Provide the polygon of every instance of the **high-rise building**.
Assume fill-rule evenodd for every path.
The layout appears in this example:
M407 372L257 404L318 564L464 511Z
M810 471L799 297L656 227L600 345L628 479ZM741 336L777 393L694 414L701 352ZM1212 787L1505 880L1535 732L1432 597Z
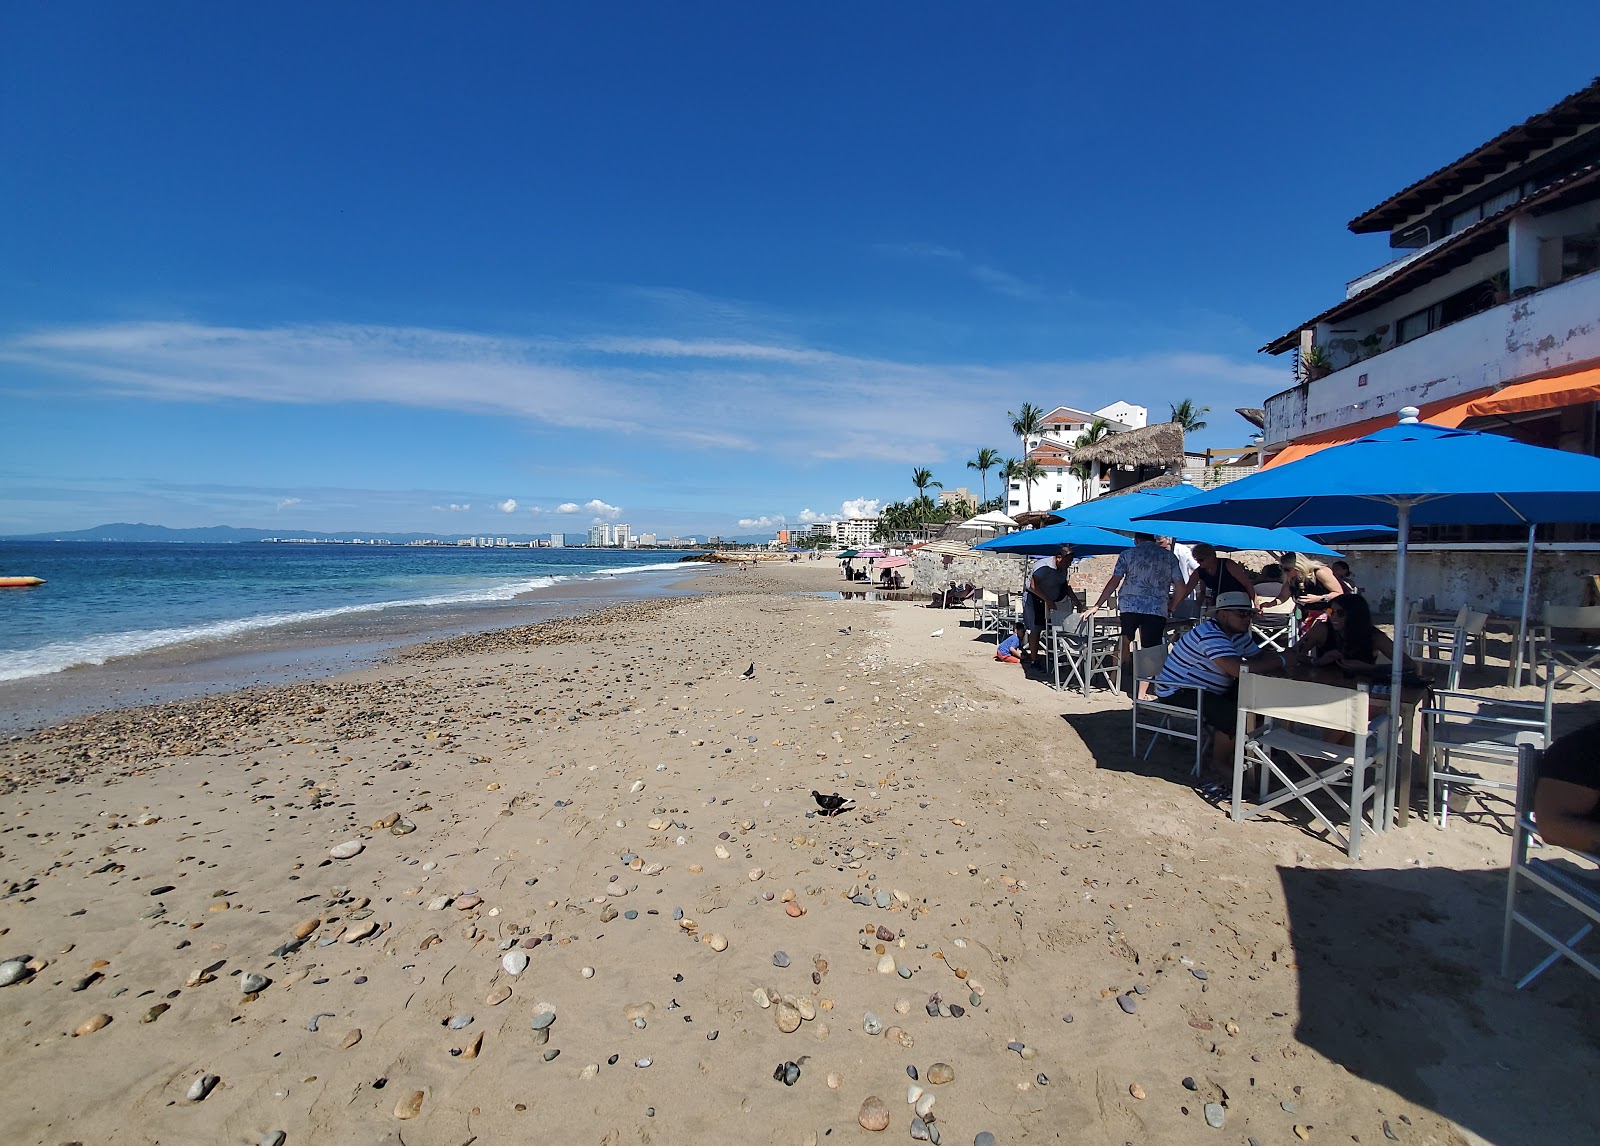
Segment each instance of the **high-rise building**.
M626 548L632 547L631 534L631 526L625 523L620 523L612 527L613 544L619 547Z
M567 545L565 533L550 533L550 546L553 548L561 548Z

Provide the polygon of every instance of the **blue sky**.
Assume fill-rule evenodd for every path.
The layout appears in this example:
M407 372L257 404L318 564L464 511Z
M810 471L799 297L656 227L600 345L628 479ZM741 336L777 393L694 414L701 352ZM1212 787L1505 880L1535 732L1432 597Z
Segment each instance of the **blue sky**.
M1183 397L1212 408L1194 447L1241 444L1251 431L1232 411L1288 386L1288 363L1255 350L1339 298L1344 281L1388 260L1383 238L1346 233L1345 220L1591 80L1600 6L1523 3L1510 36L1503 4L1148 5L1105 11L1061 4L155 5L8 5L0 34L0 532L64 530L107 522L514 533L584 530L594 520L628 521L637 531L740 534L911 495L910 470L927 465L946 486L978 485L964 463L985 445L1013 455L1007 410L1132 400L1160 419Z

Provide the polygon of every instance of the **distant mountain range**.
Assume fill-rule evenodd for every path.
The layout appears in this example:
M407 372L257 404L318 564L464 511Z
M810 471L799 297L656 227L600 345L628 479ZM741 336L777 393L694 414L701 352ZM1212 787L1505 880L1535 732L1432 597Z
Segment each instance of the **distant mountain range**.
M218 526L180 529L140 523L112 523L86 529L25 535L2 535L0 540L44 542L52 541L233 544L258 542L271 538L338 542L363 541L384 541L400 544L416 541L453 542L471 536L505 537L510 542L525 544L530 541L548 539L549 533L537 534L482 533L474 534L397 533L360 530L331 533L319 531L287 531L276 529ZM770 539L763 534L720 538L725 542L762 543Z

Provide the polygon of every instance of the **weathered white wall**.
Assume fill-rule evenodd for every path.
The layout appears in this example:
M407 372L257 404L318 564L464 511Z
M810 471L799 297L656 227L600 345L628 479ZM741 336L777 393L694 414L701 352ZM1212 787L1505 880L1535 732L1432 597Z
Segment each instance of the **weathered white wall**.
M1600 358L1600 272L1593 272L1514 300L1335 372L1304 387L1296 387L1266 399L1265 439L1269 450L1303 436L1395 412L1407 405L1420 405ZM1404 314L1419 308L1408 302Z
M1526 549L1438 549L1424 546L1408 549L1406 596L1412 600L1432 598L1436 609L1453 610L1465 604L1497 613L1513 613L1520 608ZM1550 551L1547 547L1536 548L1530 613L1536 619L1543 604L1581 605L1584 575L1600 573L1600 545L1583 550ZM1392 613L1394 597L1394 550L1369 550L1347 545L1345 551L1354 579L1376 611Z

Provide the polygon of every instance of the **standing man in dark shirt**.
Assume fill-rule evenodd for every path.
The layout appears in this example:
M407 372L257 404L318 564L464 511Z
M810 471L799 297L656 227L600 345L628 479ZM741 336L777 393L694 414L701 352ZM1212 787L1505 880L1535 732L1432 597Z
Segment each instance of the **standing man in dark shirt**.
M1600 852L1600 723L1594 723L1559 738L1550 745L1541 762L1534 797L1534 815L1540 837L1552 845L1590 853Z
M1039 656L1040 633L1049 623L1050 613L1061 600L1070 598L1076 606L1076 600L1068 583L1072 553L1071 545L1062 545L1048 565L1042 565L1033 572L1027 583L1023 605L1022 626L1027 636L1027 655L1021 658L1025 671L1034 665Z

